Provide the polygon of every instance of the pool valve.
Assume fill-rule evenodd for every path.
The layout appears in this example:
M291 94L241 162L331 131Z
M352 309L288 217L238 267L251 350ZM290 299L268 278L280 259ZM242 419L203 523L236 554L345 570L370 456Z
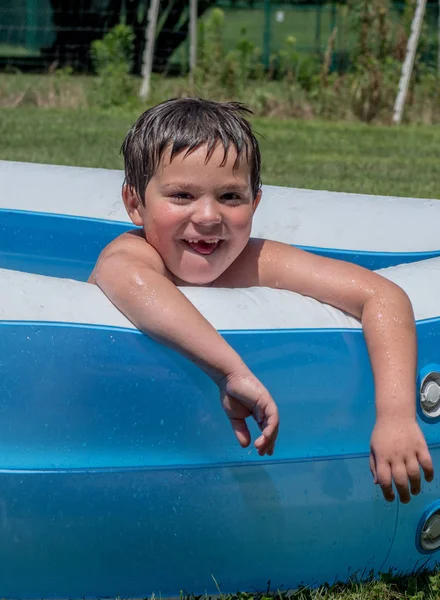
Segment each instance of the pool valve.
M435 371L431 371L422 380L420 388L420 405L425 415L431 418L435 418L440 416L440 373Z
M422 528L420 538L420 544L423 550L430 552L437 550L440 546L440 511L437 511L429 516L426 520Z

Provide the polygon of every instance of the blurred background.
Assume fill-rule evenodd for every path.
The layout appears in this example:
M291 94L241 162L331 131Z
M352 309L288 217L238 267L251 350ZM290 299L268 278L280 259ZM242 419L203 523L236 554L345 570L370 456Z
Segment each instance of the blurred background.
M97 0L0 0L0 157L12 160L30 160L120 168L119 146L128 127L144 109L169 97L195 95L214 99L242 101L252 109L263 149L265 182L286 185L386 194L440 197L439 171L440 73L440 0L394 2L390 0L350 0L343 2L280 0L175 0ZM399 126L394 125L399 85L415 16L423 3L423 15ZM147 39L150 8L157 8L151 48L151 71L143 65L148 63ZM149 81L141 94L143 79ZM191 5L194 26L191 34Z
M355 50L357 41L356 30L358 26L376 18L384 30L377 30L378 42L387 45L392 41L395 58L403 54L413 2L368 2L363 16L361 1L358 6L334 2L282 0L276 2L245 0L203 0L197 4L201 30L212 18L214 8L222 10L221 37L226 52L234 51L238 42L246 40L253 50L260 49L262 63L268 68L285 44L293 45L292 36L296 51L311 59L324 55L331 33L337 28L331 48L330 70L345 71L350 68L350 58ZM9 65L30 71L48 68L56 61L58 67L69 65L82 72L93 72L90 52L92 41L101 38L119 23L124 22L131 26L135 37L134 70L140 73L149 3L139 0L14 0L0 0L0 59L2 66ZM188 69L189 3L184 0L162 3L154 60L155 71L181 73ZM438 0L427 3L424 21L424 39L420 49L421 59L427 66L436 68L439 35Z

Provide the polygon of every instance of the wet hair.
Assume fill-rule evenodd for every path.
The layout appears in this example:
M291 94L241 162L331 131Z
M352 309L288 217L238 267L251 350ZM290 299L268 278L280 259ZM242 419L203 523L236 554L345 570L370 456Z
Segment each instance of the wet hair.
M158 168L163 155L167 148L171 147L171 161L176 154L186 149L188 154L201 145L207 144L207 162L219 143L224 147L224 157L221 166L225 165L229 149L233 146L237 153L237 160L244 155L250 167L251 185L254 198L261 187L260 173L261 169L261 158L258 142L253 134L251 125L243 116L252 113L247 107L240 103L233 102L223 103L193 98L168 100L144 112L129 131L121 147L124 158L125 170L125 184L134 188L139 198L144 202L146 187Z

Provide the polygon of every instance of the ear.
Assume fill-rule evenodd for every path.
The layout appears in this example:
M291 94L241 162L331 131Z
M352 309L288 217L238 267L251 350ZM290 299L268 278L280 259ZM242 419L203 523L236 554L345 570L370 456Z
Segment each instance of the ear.
M253 206L252 206L254 214L260 202L262 195L262 191L261 187L258 191L256 196L253 202Z
M138 195L133 186L125 184L122 189L122 198L127 212L130 218L134 225L142 227L143 225L142 213L144 208Z

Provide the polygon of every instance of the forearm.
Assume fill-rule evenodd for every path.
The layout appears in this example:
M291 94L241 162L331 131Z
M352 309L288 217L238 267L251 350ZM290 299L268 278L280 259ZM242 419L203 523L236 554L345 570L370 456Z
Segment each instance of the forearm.
M115 305L137 328L159 342L174 349L183 354L195 363L217 382L230 374L249 371L241 358L206 319L198 311L173 283L158 273L149 270L147 274L141 270L121 268L109 262L98 267L95 271L95 282Z
M376 394L377 419L392 417L415 418L416 411L415 404L415 388L417 357L416 333L412 306L406 294L396 286L386 284L385 290L380 290L366 301L362 313L362 322L373 371Z

